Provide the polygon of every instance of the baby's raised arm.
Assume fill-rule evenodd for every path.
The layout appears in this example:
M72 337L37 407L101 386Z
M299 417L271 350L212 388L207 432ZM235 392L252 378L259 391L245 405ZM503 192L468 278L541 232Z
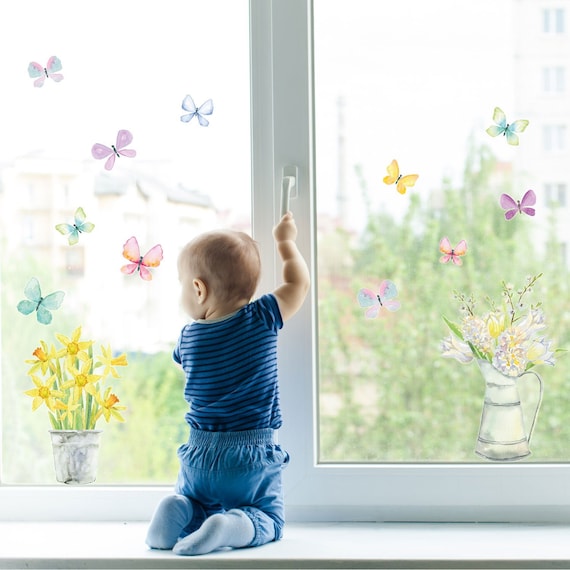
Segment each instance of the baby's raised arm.
M273 234L279 254L283 263L282 269L283 283L273 292L278 302L283 321L288 320L297 312L303 303L308 291L310 283L309 271L306 263L296 245L297 229L292 213L288 211L273 229Z

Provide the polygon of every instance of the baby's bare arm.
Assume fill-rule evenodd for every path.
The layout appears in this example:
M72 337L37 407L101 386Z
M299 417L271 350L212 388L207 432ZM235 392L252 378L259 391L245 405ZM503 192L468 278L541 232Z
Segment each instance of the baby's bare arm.
M278 224L274 227L273 232L278 251L283 263L282 269L283 283L273 292L278 302L283 321L288 320L298 311L303 303L308 291L310 283L310 278L307 264L298 249L295 241L297 236L297 229L292 213L288 212L283 216Z

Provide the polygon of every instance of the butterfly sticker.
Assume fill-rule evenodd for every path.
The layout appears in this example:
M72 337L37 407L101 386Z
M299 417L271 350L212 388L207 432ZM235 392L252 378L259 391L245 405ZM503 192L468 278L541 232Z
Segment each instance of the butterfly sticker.
M372 290L365 288L359 290L357 297L360 306L367 309L365 313L366 318L372 319L377 317L382 308L392 312L397 311L401 306L400 302L394 299L397 295L397 289L394 283L389 280L383 280L379 286L378 293L374 293Z
M125 274L132 274L138 270L141 278L147 281L152 280L152 274L148 268L153 267L158 267L163 257L163 251L161 245L156 245L149 250L144 256L141 257L139 245L137 239L133 236L126 241L123 247L123 256L132 263L121 266L121 271Z
M439 246L440 252L444 254L440 259L440 263L447 263L451 260L455 265L461 266L463 262L461 257L465 255L467 251L467 244L465 240L460 241L455 248L452 248L449 239L445 237L441 239Z
M519 144L519 139L516 133L521 133L525 130L529 123L529 120L517 120L512 123L507 123L505 114L499 107L495 107L493 115L493 120L496 124L487 128L486 131L490 136L495 137L502 134L506 137L508 144L515 146Z
M94 224L90 222L86 222L86 215L82 207L78 207L75 212L73 224L63 223L55 225L55 229L63 235L67 235L69 245L74 245L78 242L80 233L89 233L95 228Z
M186 95L182 103L182 109L189 112L188 113L180 117L181 122L189 123L195 115L198 119L200 125L205 127L209 125L209 121L205 117L205 115L211 115L214 109L212 100L210 98L198 108L195 105L194 101L190 95Z
M521 200L515 201L509 194L502 194L500 198L500 204L503 209L506 210L505 215L505 219L508 220L512 219L518 212L520 214L524 213L530 216L535 216L535 209L530 206L534 206L536 202L536 196L533 190L529 189L523 196Z
M52 320L52 316L51 311L59 308L63 301L65 294L63 291L56 291L44 297L42 297L39 281L33 276L24 287L24 294L28 300L23 300L18 303L17 308L20 313L24 315L28 315L35 311L37 320L40 324L48 325Z
M387 166L388 175L383 178L383 182L388 185L392 184L396 184L397 190L400 194L405 194L408 187L414 186L419 176L418 174L401 175L399 169L398 163L395 159Z
M94 144L91 151L94 158L99 159L107 158L104 166L106 170L111 170L115 163L116 158L121 156L130 157L136 157L136 151L132 149L125 149L125 147L131 143L133 138L132 134L127 130L119 130L117 135L116 144L109 147L98 143Z
M30 77L35 79L34 84L33 82L34 87L42 87L46 79L49 78L56 82L60 82L64 77L63 75L57 72L61 71L62 67L60 59L55 56L51 56L48 61L45 67L36 62L30 62L28 68L28 73Z

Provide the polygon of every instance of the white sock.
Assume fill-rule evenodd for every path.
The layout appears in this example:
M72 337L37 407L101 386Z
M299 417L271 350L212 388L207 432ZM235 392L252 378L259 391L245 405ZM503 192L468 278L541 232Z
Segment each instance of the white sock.
M151 521L147 534L146 543L149 547L157 549L172 549L176 543L183 529L191 522L193 515L193 509L191 501L186 497L182 495L172 495L164 498L157 507Z
M214 514L207 518L198 530L177 542L173 549L173 553L181 555L194 555L205 554L224 547L238 548L247 546L254 540L255 530L252 520L242 511L237 509L232 509L224 513Z

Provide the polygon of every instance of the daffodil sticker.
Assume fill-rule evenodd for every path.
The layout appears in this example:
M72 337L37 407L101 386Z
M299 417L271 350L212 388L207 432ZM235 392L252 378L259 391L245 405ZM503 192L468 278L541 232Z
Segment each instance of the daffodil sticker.
M81 339L82 329L79 325L69 336L55 333L60 346L49 345L42 339L32 353L33 357L25 361L30 367L27 373L35 387L24 392L32 399L32 409L36 410L45 404L52 428L56 430L93 430L101 416L107 423L113 419L121 422L126 421L121 412L126 409L112 387L105 384L108 378L120 379L117 368L128 366L126 354L114 355L110 345L101 345L99 354L94 355L94 341Z

